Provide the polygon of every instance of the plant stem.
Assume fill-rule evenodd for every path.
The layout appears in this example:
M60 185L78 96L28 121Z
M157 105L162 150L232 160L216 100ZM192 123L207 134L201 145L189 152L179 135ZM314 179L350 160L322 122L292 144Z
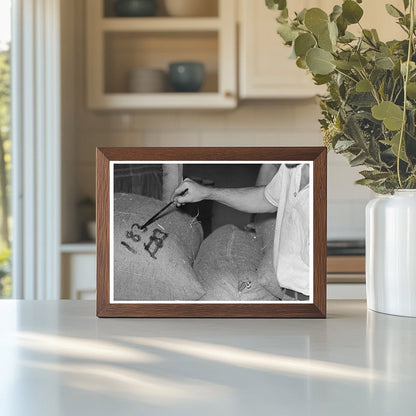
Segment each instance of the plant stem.
M339 68L335 68L335 71L344 76L347 78L348 78L354 82L355 83L359 82L358 81L352 77L338 69Z
M407 108L407 86L409 78L409 73L410 65L412 54L413 47L414 27L414 0L410 0L410 27L409 34L408 51L406 65L406 70L404 78L404 96L403 113L402 124L400 132L400 136L398 149L397 160L397 172L399 184L400 188L404 188L403 187L400 170L400 158L403 145L404 138L407 118L406 114Z
M361 75L363 79L367 80L370 85L372 94L378 105L379 103L380 105L380 97L379 99L378 93L374 85L369 78L366 73L364 68L361 66L362 67L362 71L360 71L360 75Z

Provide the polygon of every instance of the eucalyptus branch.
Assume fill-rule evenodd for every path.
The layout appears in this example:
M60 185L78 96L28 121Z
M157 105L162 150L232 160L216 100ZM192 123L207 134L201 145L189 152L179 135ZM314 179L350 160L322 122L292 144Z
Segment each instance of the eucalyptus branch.
M381 101L377 91L374 85L371 81L367 75L364 68L361 66L362 67L362 71L360 71L360 74L369 84L370 85L372 94L378 105L380 102Z
M395 8L387 7L389 13L394 18L406 35L405 40L378 41L377 35L366 29L360 20L364 13L359 0L354 5L350 4L346 7L338 6L339 15L331 15L317 7L305 10L302 22L298 18L292 19L286 9L281 18L279 24L288 25L294 35L302 35L297 42L297 56L305 59L305 68L317 78L318 82L326 84L328 96L321 96L321 111L324 117L321 121L325 141L333 144L334 152L356 157L359 148L363 157L355 160L355 164L367 166L370 170L365 176L366 181L362 183L381 193L390 193L395 189L416 187L416 154L414 141L416 135L410 118L416 116L416 100L414 88L416 83L416 72L412 67L416 49L416 25L415 16L416 0L406 0L404 16ZM340 15L347 22L347 26L354 23L361 32L357 37L338 33L335 43L335 50L326 47L328 37L319 45L320 34L331 29L330 25L333 21L337 24ZM380 170L385 170L391 173L387 180L382 181L376 173ZM282 0L268 0L269 7L273 9L275 4L287 4ZM284 27L280 35L284 39L290 36L289 27ZM360 114L362 123L350 118ZM344 144L341 140L350 140L351 144Z
M403 112L402 124L400 132L400 136L398 149L397 160L397 172L399 184L400 187L403 188L403 186L400 169L400 158L404 140L406 125L407 117L406 113L407 109L407 86L409 79L409 73L413 47L414 30L415 26L414 17L414 0L410 0L409 4L410 8L410 25L408 46L408 50L406 64L406 69L404 77L404 85L403 89L404 93Z
M398 92L396 94L393 101L395 104L399 98L400 94L402 94L403 90L403 88L400 88Z
M359 82L354 78L343 72L337 68L335 68L335 71L349 79L355 83Z
M397 84L397 80L394 80L392 90L390 95L389 100L394 102L396 101L393 101L394 96L394 92Z

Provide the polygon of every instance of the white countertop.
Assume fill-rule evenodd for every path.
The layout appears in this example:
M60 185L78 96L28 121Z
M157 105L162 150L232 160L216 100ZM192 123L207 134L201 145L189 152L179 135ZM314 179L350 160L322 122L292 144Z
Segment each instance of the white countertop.
M123 415L294 415L416 415L416 319L395 317L367 311L363 301L329 301L327 320L169 319L96 319L94 302L70 301L43 302L17 301L0 301L0 415L8 416Z

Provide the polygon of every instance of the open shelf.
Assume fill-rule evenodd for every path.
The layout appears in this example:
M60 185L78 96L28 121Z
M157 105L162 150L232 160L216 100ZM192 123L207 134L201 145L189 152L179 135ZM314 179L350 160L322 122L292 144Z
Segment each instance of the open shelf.
M154 17L114 17L113 0L90 0L86 3L87 17L87 79L88 107L96 110L143 109L167 109L171 108L184 109L226 109L235 108L237 104L236 47L236 14L235 3L228 0L211 0L216 10L215 15L199 17L169 17L161 6L164 2L159 2L159 14ZM174 91L169 82L159 81L164 77L159 75L157 87L153 88L146 86L139 91L158 91L153 93L137 93L138 88L129 88L129 73L143 69L155 69L164 71L167 77L170 63L185 61L201 62L205 69L205 81L200 91L193 93L179 93Z
M216 93L180 93L136 94L126 94L106 94L101 97L100 102L94 108L107 109L111 109L115 108L128 110L133 109L202 109L235 108L235 103L232 97L222 97Z
M66 243L62 243L60 249L61 253L70 254L75 254L79 253L86 254L95 254L96 252L96 246L95 242L85 241L86 242Z
M128 80L130 71L140 68L149 68L163 70L167 76L170 63L180 61L197 61L204 64L206 76L200 92L190 94L194 96L204 93L218 93L218 40L216 32L193 33L183 32L144 33L130 32L113 32L105 34L104 41L105 67L105 83L104 90L105 94L131 94L128 87ZM166 90L154 95L175 93L167 81ZM175 100L186 98L190 93L176 94Z
M220 27L220 20L214 17L200 18L174 18L170 17L140 18L119 18L111 18L103 19L101 25L102 30L108 32L115 31L119 32L124 31L150 32L180 31L192 31L196 32L201 31L209 31L218 30Z
M186 17L186 19L193 19L197 17L219 17L219 0L204 0L203 11L194 17ZM99 0L103 6L103 11L102 16L107 19L114 17L116 17L115 10L115 4L117 0ZM168 8L165 4L166 0L157 0L157 12L155 17L142 17L139 19L152 19L160 17L175 18L175 17L169 15ZM121 17L121 19L127 20L135 18L129 17Z

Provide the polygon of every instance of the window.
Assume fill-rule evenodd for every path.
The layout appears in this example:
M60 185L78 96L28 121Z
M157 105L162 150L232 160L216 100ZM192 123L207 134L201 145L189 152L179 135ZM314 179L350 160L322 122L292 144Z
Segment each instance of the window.
M12 286L10 262L11 247L10 230L11 221L10 210L10 176L11 164L10 111L10 56L11 34L11 0L0 0L0 298L11 298Z

